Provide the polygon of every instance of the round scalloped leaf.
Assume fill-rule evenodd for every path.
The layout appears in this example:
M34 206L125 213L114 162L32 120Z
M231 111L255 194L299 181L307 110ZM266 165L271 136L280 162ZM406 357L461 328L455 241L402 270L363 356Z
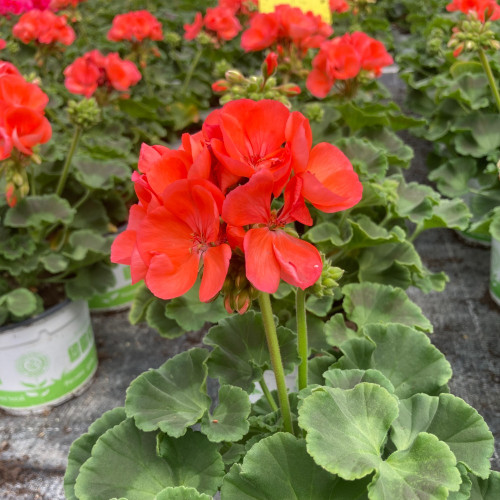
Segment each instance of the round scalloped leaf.
M20 319L28 317L35 313L38 305L36 295L26 288L20 288L13 290L2 297L2 301L5 305L10 314L11 314L16 318Z
M214 347L207 361L210 377L219 378L221 383L237 386L250 393L254 390L254 383L260 380L264 371L271 368L271 363L261 314L250 311L243 315L235 315L220 321L218 325L211 328L204 339L204 343ZM286 373L290 373L299 362L296 345L296 334L287 328L278 327L277 333L284 365Z
M384 388L390 393L394 393L394 387L392 384L380 371L372 369L363 370L355 369L351 369L343 370L335 368L331 368L323 374L326 386L348 390L363 382L376 384Z
M223 459L218 450L219 445L210 442L204 434L189 429L185 435L179 438L173 438L165 434L159 434L157 442L157 452L166 462L165 466L170 477L168 486L183 486L195 488L198 492L213 495L221 484L225 473Z
M125 405L127 416L133 417L138 428L145 431L151 431L159 429L171 436L176 437L182 436L188 427L198 422L210 406L211 401L206 392L207 366L205 362L208 355L208 350L200 348L195 348L172 357L157 370L151 370L142 374L133 381L127 390Z
M221 490L221 500L281 500L285 499L312 500L335 498L337 500L354 500L360 498L365 498L367 481L346 482L318 466L307 452L305 441L297 439L293 435L286 433L277 433L272 436L262 439L250 449L243 461L242 465L235 465L225 477Z
M69 451L66 471L64 477L64 491L67 500L77 500L74 489L76 480L80 471L81 466L91 457L92 448L100 436L109 429L122 422L126 419L125 408L119 407L105 413L93 423L92 423L87 432L74 441L71 446Z
M31 227L39 229L45 225L57 223L61 223L67 225L73 220L76 210L72 208L67 200L52 194L53 195L33 196L27 198L23 198L15 207L9 208L5 215L4 224L11 227L24 227L29 228Z
M448 500L469 500L471 497L471 491L472 483L468 475L467 468L462 464L458 462L457 467L459 471L461 478L461 482L459 491L450 492Z
M345 285L342 290L345 296L343 305L348 318L360 327L373 323L399 323L432 333L433 326L424 315L419 307L411 301L403 290L390 286L374 283L361 283Z
M114 497L118 498L124 497L130 500L154 500L157 493L168 486L178 485L173 481L172 472L165 460L156 454L156 435L152 433L144 433L135 427L133 419L127 419L104 433L97 441L92 449L92 455L82 466L75 487L76 497L80 500L107 500Z
M471 474L468 475L472 483L471 492L471 500L498 500L500 497L500 472L496 471L492 471L487 479L481 479Z
M368 488L370 500L392 500L396 499L443 500L447 499L450 491L458 491L461 483L461 477L456 465L455 457L446 444L438 440L436 436L425 433L420 433L413 443L410 449L403 451L397 451L388 457L386 461L382 462L372 482Z
M234 441L239 441L248 432L249 426L248 418L251 408L251 404L247 393L238 387L228 385L224 385L219 388L218 405L211 416L207 411L203 417L201 425L201 430L208 438L211 442Z
M212 497L203 493L199 493L196 489L192 488L187 488L183 486L178 487L168 487L163 490L156 496L155 500L212 500Z
M450 394L442 394L437 397L433 397L423 394L416 394L415 396L400 402L400 412L398 418L392 423L393 429L390 437L399 450L408 449L420 431L433 434L448 445L458 461L464 463L474 474L483 478L487 478L490 472L490 464L489 460L494 450L494 438L484 420L475 409L470 406L462 399Z
M451 366L440 351L431 343L427 335L419 331L400 324L386 325L378 325L372 324L363 328L363 333L371 339L376 345L369 366L359 366L359 368L370 368L377 369L389 379L395 388L395 394L401 399L408 398L417 393L424 393L432 395L438 394L451 377L452 373Z
M350 390L325 387L316 390L304 400L299 410L299 424L307 433L307 450L317 463L330 472L348 480L352 480L362 478L377 468L381 462L381 448L386 439L388 429L398 413L397 400L383 388L374 384L362 383Z

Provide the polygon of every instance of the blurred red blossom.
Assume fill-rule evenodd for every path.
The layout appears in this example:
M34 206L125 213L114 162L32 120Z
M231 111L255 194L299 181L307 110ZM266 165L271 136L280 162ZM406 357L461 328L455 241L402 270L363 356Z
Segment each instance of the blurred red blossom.
M147 10L135 11L115 16L112 23L112 26L107 35L108 39L114 41L128 40L134 42L141 42L146 39L158 41L163 39L162 26L156 17Z
M497 4L496 0L454 0L445 7L449 12L460 11L466 14L474 13L483 24L488 19L493 21L500 19L500 5Z
M65 16L58 16L50 11L46 10L42 11L35 9L22 15L13 28L13 35L24 43L28 43L34 41L44 44L50 44L58 42L67 45L71 45L76 37L74 30L67 24L67 20Z

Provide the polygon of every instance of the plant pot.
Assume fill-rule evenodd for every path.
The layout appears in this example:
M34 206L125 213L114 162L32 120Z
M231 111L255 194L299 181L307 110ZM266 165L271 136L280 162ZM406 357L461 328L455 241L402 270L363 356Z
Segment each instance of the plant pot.
M500 306L500 240L492 237L491 254L490 283L490 294L493 300Z
M130 266L119 264L113 268L113 273L115 277L115 285L102 294L95 295L88 301L89 309L93 312L106 312L122 310L130 307L137 289L141 285L138 283L131 285Z
M97 355L88 307L85 301L69 302L65 301L36 317L15 325L9 325L0 329L0 407L10 413L19 415L42 412L82 393L89 386L97 368Z

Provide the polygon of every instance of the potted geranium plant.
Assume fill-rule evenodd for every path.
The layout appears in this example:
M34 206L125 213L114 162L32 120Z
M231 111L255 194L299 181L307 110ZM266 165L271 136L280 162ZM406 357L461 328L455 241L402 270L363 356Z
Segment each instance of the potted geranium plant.
M50 107L49 98L36 81L28 82L12 64L3 61L0 65L0 84L1 186L4 194L0 202L0 211L2 222L0 252L0 407L12 412L39 411L64 400L83 387L90 380L97 366L97 358L86 300L114 283L108 256L112 239L109 234L126 215L125 207L131 191L123 188L131 173L130 166L122 161L104 161L97 151L91 149L93 134L102 134L101 111L95 99L69 101L66 112L57 113L58 126L53 128L46 114ZM115 59L111 62L115 71L120 62ZM78 147L84 135L84 147Z
M69 500L127 500L209 499L219 491L222 499L323 499L486 498L499 488L500 475L489 470L489 458L493 451L493 437L479 414L462 400L449 394L450 365L426 337L433 327L401 289L374 283L352 283L340 289L336 281L342 272L332 267L312 244L301 239L302 228L312 223L309 206L329 214L354 207L362 197L362 186L348 158L334 146L325 142L312 147L312 134L307 118L275 101L236 100L209 115L201 134L186 136L179 151L144 145L140 160L141 174L134 179L140 202L131 208L128 229L114 241L111 259L130 265L133 279L143 279L152 293L167 300L197 288L201 302L210 301L222 293L227 310L238 311L209 330L204 341L212 350L197 348L181 353L157 369L142 374L129 386L124 407L105 413L71 446L64 490ZM272 308L272 298L283 281L295 289L296 331L276 323ZM335 293L342 307L327 322L307 320L305 303L307 295ZM297 391L287 392L284 376L298 366ZM213 402L207 392L207 377L219 380L218 396ZM263 375L268 368L274 371L277 392L269 389ZM261 386L263 397L252 405L249 397L257 383Z

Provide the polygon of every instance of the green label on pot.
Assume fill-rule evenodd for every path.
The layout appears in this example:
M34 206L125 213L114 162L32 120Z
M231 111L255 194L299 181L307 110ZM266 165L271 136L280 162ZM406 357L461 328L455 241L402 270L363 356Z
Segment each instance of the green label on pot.
M490 286L490 290L493 297L495 300L495 297L500 304L500 241L492 238L491 257Z
M119 265L114 268L114 272L116 283L114 287L106 292L92 297L88 302L90 309L95 310L115 308L132 302L137 289L139 285L139 283L132 285L130 283L131 281L130 270L129 266Z

